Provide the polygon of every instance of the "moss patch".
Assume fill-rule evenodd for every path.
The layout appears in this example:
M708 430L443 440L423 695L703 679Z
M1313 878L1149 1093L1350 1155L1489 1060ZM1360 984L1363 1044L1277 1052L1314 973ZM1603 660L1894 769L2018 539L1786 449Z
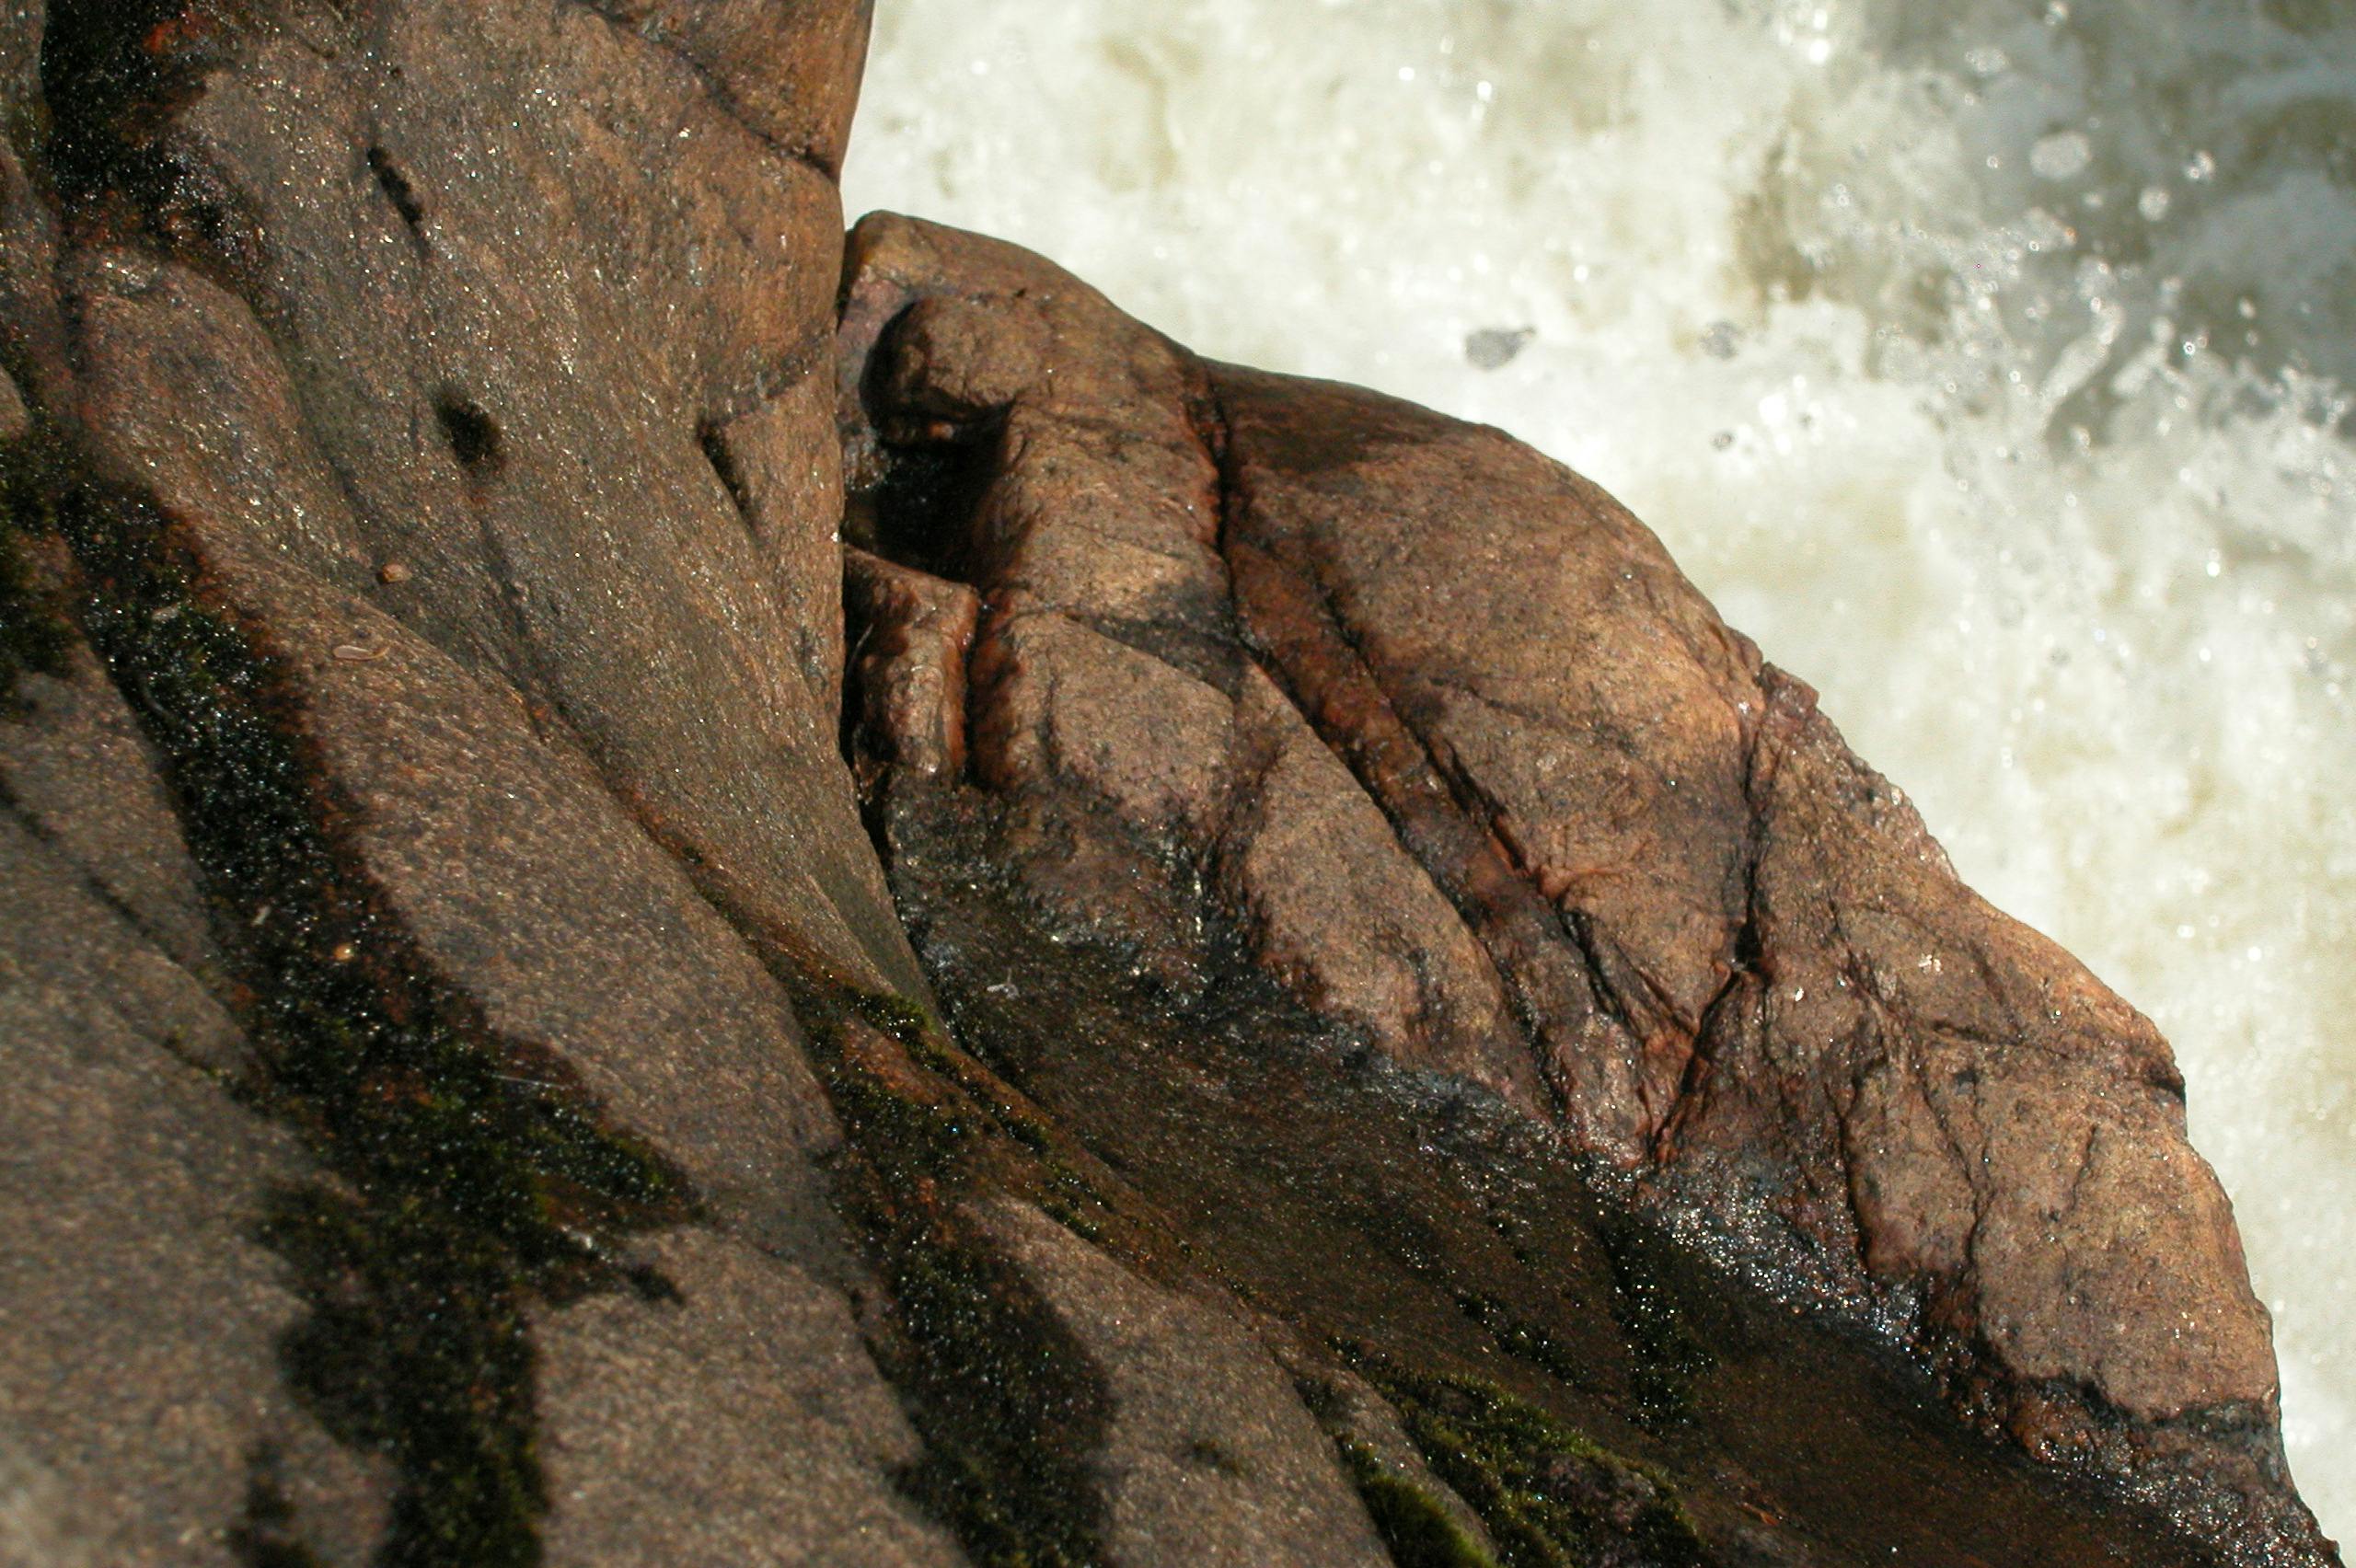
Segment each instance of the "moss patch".
M1336 1446L1369 1516L1398 1568L1499 1568L1496 1559L1474 1537L1463 1530L1433 1494L1408 1478L1385 1467L1365 1445L1342 1439Z
M332 845L341 809L303 754L291 690L245 630L198 598L193 572L172 555L163 518L141 500L79 481L52 492L59 521L93 590L85 624L165 760L192 850L249 992L242 1019L261 1056L241 1093L301 1135L328 1179L275 1193L259 1236L286 1261L309 1309L281 1347L291 1385L337 1439L390 1459L396 1479L388 1532L377 1558L387 1568L518 1568L537 1562L547 1497L535 1443L535 1364L526 1317L532 1305L618 1287L660 1295L662 1282L619 1260L626 1235L694 1213L687 1184L655 1150L605 1124L563 1065L496 1038L469 1001L431 978L375 894Z
M1630 1383L1639 1424L1655 1430L1689 1424L1693 1418L1692 1378L1715 1366L1715 1356L1689 1321L1655 1254L1668 1243L1632 1219L1615 1218L1598 1230L1613 1281L1612 1311L1630 1354Z
M988 1132L1012 1142L1032 1157L1033 1165L1022 1185L1043 1212L1091 1242L1103 1239L1113 1205L1081 1170L1047 1118L972 1055L951 1045L943 1025L904 998L884 993L851 992L849 1004L855 1013L897 1043L913 1064L953 1087L978 1113Z
M1112 1222L1112 1211L1058 1149L1051 1127L1006 1087L948 1041L935 1021L897 997L803 986L796 1004L848 1139L834 1170L837 1201L854 1230L864 1238L890 1294L884 1321L872 1340L879 1363L900 1393L925 1444L925 1455L900 1478L906 1490L956 1535L968 1556L986 1568L1078 1568L1101 1561L1102 1504L1090 1466L1110 1421L1101 1379L1084 1352L972 1215L964 1199L1000 1192L1062 1205L1095 1230Z
M1522 1399L1482 1379L1414 1373L1362 1351L1356 1366L1394 1406L1427 1465L1479 1514L1498 1548L1498 1561L1507 1568L1704 1568L1713 1562L1665 1477L1650 1467L1611 1453Z
M40 167L64 204L69 222L107 244L133 240L166 252L232 286L252 273L261 256L262 234L228 181L171 133L178 114L203 92L208 75L231 63L237 49L262 28L249 0L51 0L40 62L47 124L25 129L41 134Z
M35 539L54 534L54 519L46 476L45 444L36 435L0 447L0 720L21 713L18 685L25 674L64 675L71 632L57 597L36 582L28 554Z
M1498 1298L1478 1292L1459 1292L1457 1299L1460 1309L1491 1332L1500 1348L1573 1387L1587 1387L1592 1380L1586 1360L1542 1326L1521 1317Z
M86 202L123 188L145 190L165 175L158 146L173 111L200 90L205 69L219 62L222 44L232 30L236 7L218 0L52 0L42 40L40 72L49 114L45 138L46 162L59 192L70 202Z
M284 1480L283 1456L273 1447L266 1447L249 1456L248 1488L239 1522L229 1532L226 1543L243 1568L325 1568L321 1559L300 1536Z

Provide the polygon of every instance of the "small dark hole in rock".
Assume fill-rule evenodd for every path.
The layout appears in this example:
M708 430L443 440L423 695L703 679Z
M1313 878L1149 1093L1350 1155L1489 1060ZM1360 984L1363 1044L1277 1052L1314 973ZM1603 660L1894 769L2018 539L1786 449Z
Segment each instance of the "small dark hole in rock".
M749 522L752 513L750 498L740 468L728 448L717 424L706 420L698 426L698 439L699 447L739 513Z
M407 226L422 239L423 209L410 180L391 161L382 146L371 146L365 155L367 164L377 182Z
M455 456L472 478L496 473L504 463L502 434L496 421L478 404L464 398L446 397L437 403L436 412Z
M941 443L892 447L890 462L871 497L877 553L921 571L960 581L971 581L973 520L996 469L994 443Z

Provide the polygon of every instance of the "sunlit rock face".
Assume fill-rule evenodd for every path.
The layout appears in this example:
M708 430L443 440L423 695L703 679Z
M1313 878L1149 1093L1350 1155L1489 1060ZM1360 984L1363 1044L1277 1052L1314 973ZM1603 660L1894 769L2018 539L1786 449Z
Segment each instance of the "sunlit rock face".
M1969 894L1912 808L1601 488L1505 434L1366 390L1206 361L1019 246L887 214L844 236L837 178L870 19L859 0L17 0L0 23L0 1560L528 1568L665 1561L795 1564L1805 1564L2332 1565L2281 1464L2268 1325L2158 1032L2062 951ZM1541 351L1541 327L1486 323L1448 351L1497 377ZM2056 180L2094 159L2064 136L2037 155Z
M918 212L1033 244L1207 354L1364 383L1507 429L1593 476L1645 516L1688 573L1775 662L1815 685L1850 740L1909 793L1969 881L2082 957L2166 1032L2188 1079L2192 1134L2230 1190L2277 1337L2291 1461L2327 1527L2356 1529L2356 1366L2344 1304L2356 1291L2356 985L2350 664L2356 664L2356 471L2342 389L2356 373L2356 192L2348 142L2356 33L2329 5L2044 6L1483 4L1441 0L1300 7L1222 0L1149 7L907 0L883 9L845 204Z
M1507 436L1357 387L1199 362L1050 263L995 239L882 213L852 233L841 337L849 536L857 550L856 764L901 905L954 1015L987 1009L960 971L1056 942L1115 956L1149 986L1140 1015L1194 1033L1237 998L1275 989L1338 1044L1334 1076L1500 1113L1756 1290L1905 1344L1970 1424L2050 1463L2107 1474L2183 1519L2223 1519L2238 1559L2269 1564L2326 1559L2282 1481L2272 1347L2222 1190L2185 1139L2181 1078L2158 1032L2062 951L1969 893L1904 798L1849 751L1808 689L1723 622L1637 520L1594 485ZM1091 1122L1114 1078L1129 1123L1096 1147L1133 1147L1139 1124L1182 1114L1128 1046L1079 1031L1047 1049L989 1047L1051 1111ZM1426 1257L1416 1271L1477 1302L1496 1274ZM983 944L941 932L987 918L991 889L1026 913ZM1078 994L1051 982L1034 1006L1049 1028ZM1239 1038L1284 1060L1276 1014ZM1773 1407L1726 1415L1755 1435ZM1204 1064L1174 1041L1145 1055ZM1185 1114L1207 1151L1217 1119Z

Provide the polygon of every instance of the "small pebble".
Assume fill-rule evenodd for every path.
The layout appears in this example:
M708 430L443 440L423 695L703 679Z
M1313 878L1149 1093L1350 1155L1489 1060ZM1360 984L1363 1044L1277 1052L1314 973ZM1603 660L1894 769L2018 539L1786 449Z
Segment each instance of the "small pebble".
M388 561L380 567L378 576L381 582L389 585L410 582L413 576L412 570L398 561Z
M356 663L373 662L384 658L389 651L388 648L381 645L371 647L351 644L341 644L332 650L334 658L342 662Z

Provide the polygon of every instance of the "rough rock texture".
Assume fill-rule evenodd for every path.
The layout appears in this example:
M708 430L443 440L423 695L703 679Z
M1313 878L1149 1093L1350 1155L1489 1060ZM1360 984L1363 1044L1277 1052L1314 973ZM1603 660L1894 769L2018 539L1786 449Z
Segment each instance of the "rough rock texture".
M1028 1205L1000 1203L990 1216L991 1228L1085 1354L1102 1369L1112 1421L1095 1461L1108 1512L1103 1544L1109 1562L1138 1564L1184 1561L1224 1567L1282 1562L1314 1568L1357 1568L1388 1560L1332 1447L1269 1352L1215 1307L1151 1286Z
M836 183L867 35L858 0L8 0L0 6L0 1564L1173 1564L2328 1563L2279 1470L2271 1357L2221 1193L2189 1147L2165 1044L2073 963L1960 889L1911 814L1604 496L1504 438L1376 398L1203 363L1021 250L896 218L843 234Z
M833 745L840 628L830 341L839 213L830 175L853 98L865 19L854 6L590 7L467 5L13 6L7 62L14 112L5 195L10 355L39 419L9 398L10 552L35 563L42 613L78 612L114 679L75 637L55 673L24 675L0 744L8 852L9 1214L8 1365L0 1403L28 1536L94 1562L525 1562L959 1560L892 1480L915 1443L854 1328L849 1291L874 1289L831 1204L819 1162L839 1135L803 1048L788 983L923 992Z
M2185 1139L2180 1081L2157 1032L2067 956L1963 889L1905 801L1848 752L1807 690L1722 623L1636 521L1588 483L1502 436L1358 390L1198 363L1052 267L987 240L882 216L854 236L844 328L847 437L875 547L974 587L983 606L965 665L930 683L965 712L899 718L912 736L959 725L973 737L970 778L1006 817L996 849L1046 906L1124 942L1165 973L1200 966L1207 931L1228 927L1298 999L1399 1065L1470 1079L1548 1122L1660 1212L1699 1221L1763 1276L1869 1313L1937 1363L1965 1410L2046 1458L2092 1461L2168 1495L2254 1509L2287 1544L2303 1526L2281 1484L2270 1343L2220 1187Z

